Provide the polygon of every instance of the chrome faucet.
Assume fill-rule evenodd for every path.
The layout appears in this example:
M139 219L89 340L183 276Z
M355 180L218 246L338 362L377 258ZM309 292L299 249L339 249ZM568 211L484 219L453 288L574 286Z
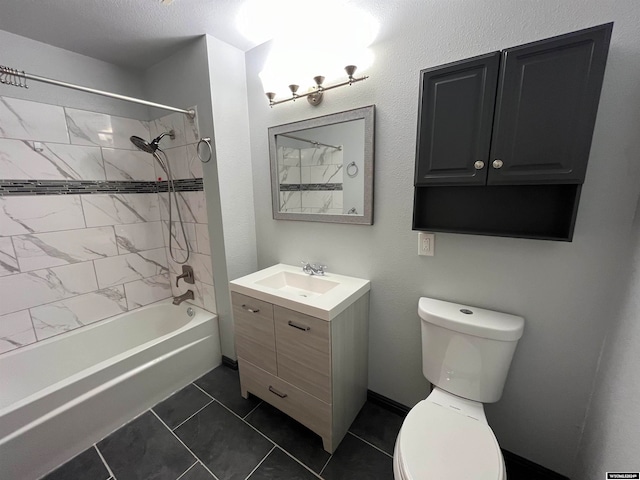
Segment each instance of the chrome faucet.
M193 290L188 289L184 294L177 296L173 298L173 304L176 305L180 305L183 301L188 300L194 300L194 294Z
M325 276L327 265L311 264L305 261L302 261L302 268L303 272L313 276L312 275Z

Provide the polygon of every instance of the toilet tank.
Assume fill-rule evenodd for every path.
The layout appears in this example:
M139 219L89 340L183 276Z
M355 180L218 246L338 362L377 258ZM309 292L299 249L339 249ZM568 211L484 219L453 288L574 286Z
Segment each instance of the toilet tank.
M501 398L504 385L517 343L523 333L524 321L522 317L434 299L423 297L419 299L418 311L421 319L423 367L423 373L430 382L444 390L464 398L484 403L496 402Z

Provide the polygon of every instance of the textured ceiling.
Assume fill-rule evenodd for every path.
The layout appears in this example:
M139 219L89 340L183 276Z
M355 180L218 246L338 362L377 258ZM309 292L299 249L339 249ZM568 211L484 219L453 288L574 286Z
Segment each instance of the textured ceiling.
M147 68L181 48L189 39L207 33L244 51L255 46L235 29L235 17L242 2L238 0L176 0L170 5L162 5L159 0L0 0L0 29L19 35L125 67Z

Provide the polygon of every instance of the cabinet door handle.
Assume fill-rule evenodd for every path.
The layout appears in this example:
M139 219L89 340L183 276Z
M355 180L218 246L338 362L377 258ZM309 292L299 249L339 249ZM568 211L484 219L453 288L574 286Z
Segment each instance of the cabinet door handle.
M288 325L297 329L304 331L309 331L310 329L310 327L301 325L299 325L291 321L288 321Z
M270 385L268 388L270 392L276 395L281 398L286 398L288 394L284 394L279 392Z
M503 167L503 161L499 159L495 159L492 164L493 168L495 169L499 169Z
M480 170L484 168L485 164L484 161L479 160L474 163L474 167L476 170Z
M259 311L259 309L256 309L246 305L247 304L243 304L242 307L245 310L251 313L258 313Z

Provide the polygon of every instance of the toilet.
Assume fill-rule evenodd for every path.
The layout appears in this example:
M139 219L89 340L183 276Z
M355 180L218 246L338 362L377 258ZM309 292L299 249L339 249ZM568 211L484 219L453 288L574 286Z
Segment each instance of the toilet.
M393 462L395 480L442 480L446 479L503 480L507 479L503 459L499 445L485 417L483 404L496 402L500 399L514 352L524 328L524 318L517 316L423 297L419 299L418 312L421 319L423 374L434 386L430 395L413 407L405 419L396 440Z

